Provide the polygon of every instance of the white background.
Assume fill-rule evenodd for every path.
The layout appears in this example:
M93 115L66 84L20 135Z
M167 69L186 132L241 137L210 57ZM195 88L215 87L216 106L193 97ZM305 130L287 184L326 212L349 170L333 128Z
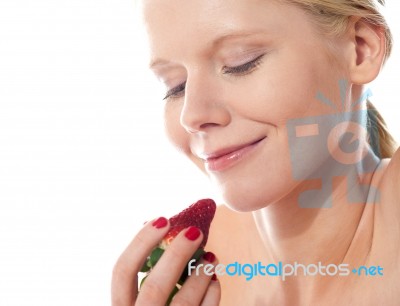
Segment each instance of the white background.
M169 216L201 197L217 197L207 181L198 170L167 145L163 132L161 91L154 84L145 68L143 44L135 23L134 6L132 0L71 0L67 1L45 0L1 0L0 5L0 305L109 305L111 269L118 256L144 221L162 215ZM400 54L397 45L379 81L372 88L375 103L388 122L391 129L398 139L400 134L398 99L395 81L399 81ZM400 28L394 22L400 14L400 3L389 0L389 16L396 39L400 42Z

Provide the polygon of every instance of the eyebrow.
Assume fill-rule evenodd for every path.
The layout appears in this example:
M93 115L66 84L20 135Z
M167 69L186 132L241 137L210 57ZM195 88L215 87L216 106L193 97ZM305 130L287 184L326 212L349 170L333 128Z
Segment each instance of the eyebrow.
M236 31L232 33L227 33L220 36L213 40L212 45L212 47L215 47L225 42L226 41L241 38L249 37L258 35L264 32L265 31L258 30L260 31Z
M237 31L230 33L226 33L219 36L211 42L210 46L210 50L217 47L226 41L241 38L255 36L265 32L261 30L257 30L259 31ZM162 65L166 65L170 63L168 60L163 59L159 59L151 60L149 66L150 69L153 69L158 66Z

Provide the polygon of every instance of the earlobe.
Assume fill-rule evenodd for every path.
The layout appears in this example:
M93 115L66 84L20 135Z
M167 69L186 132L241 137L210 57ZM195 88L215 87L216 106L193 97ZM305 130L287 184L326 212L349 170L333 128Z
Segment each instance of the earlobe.
M353 54L350 65L350 78L352 83L361 85L366 84L372 81L376 78L380 71L384 61L386 51L385 48L385 37L384 30L380 27L370 24L363 19L359 19L356 21L350 21L351 27L350 32L351 34L351 39L354 45Z

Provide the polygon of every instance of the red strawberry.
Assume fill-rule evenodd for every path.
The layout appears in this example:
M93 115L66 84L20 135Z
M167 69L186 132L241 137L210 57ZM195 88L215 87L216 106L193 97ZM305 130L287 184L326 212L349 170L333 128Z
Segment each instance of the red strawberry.
M181 231L190 226L196 226L203 232L203 240L200 245L198 250L193 254L192 259L199 260L201 256L205 253L204 248L208 239L209 229L216 210L216 203L211 199L202 199L193 204L178 214L169 219L170 224L170 228L168 232L160 243L159 246L154 249L142 267L141 272L148 272L154 267L165 250L172 241ZM184 270L176 286L170 296L167 303L168 304L184 282L187 276L187 271ZM143 282L147 276L141 282L140 287L142 286Z
M199 248L204 248L205 244L207 243L210 224L213 219L216 210L216 206L215 202L211 199L202 199L193 204L178 214L174 216L169 219L170 224L170 228L169 232L165 235L160 245L161 248L165 249L180 232L184 229L190 226L196 226L202 231L203 235L203 240Z

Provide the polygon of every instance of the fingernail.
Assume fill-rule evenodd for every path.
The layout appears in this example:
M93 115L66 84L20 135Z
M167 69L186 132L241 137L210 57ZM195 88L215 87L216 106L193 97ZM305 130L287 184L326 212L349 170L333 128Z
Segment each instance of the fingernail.
M212 276L211 280L213 281L217 281L218 280L216 275L215 272Z
M168 223L168 220L166 218L162 217L159 218L152 223L153 226L158 229L161 228L165 227Z
M192 226L188 228L185 234L185 237L192 241L196 240L200 235L200 231L197 227L193 226Z
M207 252L203 255L203 259L204 259L209 262L211 263L214 262L215 258L216 258L215 254L214 254L211 252Z

